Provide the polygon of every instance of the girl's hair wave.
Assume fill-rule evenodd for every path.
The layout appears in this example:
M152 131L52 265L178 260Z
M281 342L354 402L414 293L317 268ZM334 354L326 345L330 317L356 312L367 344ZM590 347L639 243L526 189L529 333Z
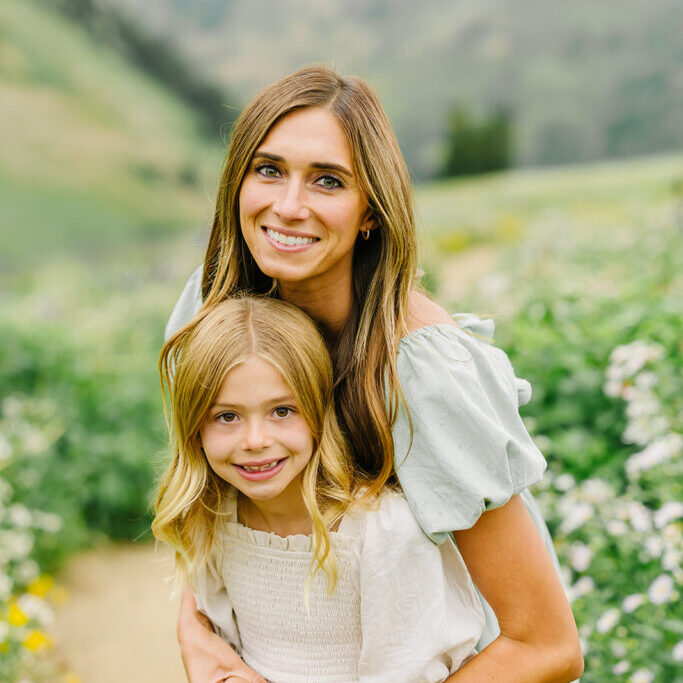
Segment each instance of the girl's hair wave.
M156 537L176 550L176 578L179 583L194 576L204 564L217 535L226 496L232 487L212 470L201 448L199 432L227 374L236 366L253 356L264 359L279 371L292 391L299 410L313 436L313 455L304 469L302 495L312 520L312 538L314 553L309 580L322 568L327 578L328 590L333 591L337 577L337 565L328 532L355 500L361 480L356 474L334 411L333 372L328 352L314 322L299 309L284 302L264 297L239 296L205 307L191 322L172 336L162 348L159 364L165 412L171 441L171 461L159 484L155 504L155 519L151 527Z
M202 292L205 307L243 291L273 296L278 284L259 269L241 234L239 222L239 190L255 151L276 122L291 111L319 107L330 111L337 119L348 137L358 182L371 210L375 226L368 241L357 240L353 256L353 307L345 327L331 351L335 373L335 396L338 420L348 439L356 465L368 478L367 498L377 495L394 473L392 429L402 397L395 360L400 338L405 332L409 298L415 283L417 251L412 192L408 171L388 120L374 92L361 78L344 78L326 66L304 68L268 86L247 105L233 127L229 150L223 167L212 228L205 257Z

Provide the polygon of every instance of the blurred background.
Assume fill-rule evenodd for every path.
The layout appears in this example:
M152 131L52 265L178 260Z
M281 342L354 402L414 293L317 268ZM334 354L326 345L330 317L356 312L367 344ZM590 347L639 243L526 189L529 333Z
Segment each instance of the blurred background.
M188 275L201 262L230 124L255 90L301 66L321 61L366 78L379 93L396 131L416 186L425 286L447 308L495 317L497 343L510 354L518 375L531 380L535 397L522 414L550 465L537 491L564 567L564 577L584 645L587 681L672 682L680 675L683 647L680 610L683 498L681 488L681 335L683 188L683 5L675 0L576 2L480 0L374 0L266 2L262 0L2 0L0 15L0 682L184 681L175 638L176 603L168 599L169 560L150 543L150 492L166 448L156 363L166 320Z

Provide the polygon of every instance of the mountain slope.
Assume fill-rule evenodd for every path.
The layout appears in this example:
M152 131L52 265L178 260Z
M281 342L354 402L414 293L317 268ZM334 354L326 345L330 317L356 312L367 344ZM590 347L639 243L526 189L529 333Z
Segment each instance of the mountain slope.
M342 3L329 0L291 0L274 4L271 0L149 0L145 3L119 0L130 12L164 35L172 35L202 69L245 95L300 66L313 62L333 63L346 72L360 73L376 86L391 117L413 172L427 176L439 164L446 111L456 101L483 111L501 102L515 112L517 121L516 160L522 165L574 162L683 148L683 128L678 124L683 113L683 50L679 34L683 19L683 4L675 0L611 0L597 3L587 0L564 3L536 0L431 0L419 4L411 0L347 0Z
M60 15L28 0L5 0L0 7L0 95L4 120L0 132L0 205L4 206L0 235L0 267L7 268L22 260L36 260L72 249L104 249L144 239L163 237L209 216L210 206L204 187L212 187L222 151L206 142L198 133L198 115L158 83L138 71L113 52L95 44L83 30Z

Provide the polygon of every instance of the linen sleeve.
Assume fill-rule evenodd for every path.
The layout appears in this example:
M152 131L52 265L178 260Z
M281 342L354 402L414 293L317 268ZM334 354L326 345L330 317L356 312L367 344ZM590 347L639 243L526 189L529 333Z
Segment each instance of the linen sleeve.
M192 580L193 591L198 610L207 616L211 621L217 634L239 654L241 653L241 643L233 608L223 580L221 575L220 554L212 549L204 566Z
M179 298L174 307L165 329L165 339L167 339L182 327L191 321L194 316L199 310L202 304L201 295L201 284L203 273L203 266L199 266L190 276Z
M475 646L483 629L483 612L470 577L452 540L438 546L429 541L416 522L404 497L397 494L385 494L378 509L367 512L360 556L360 583L362 646L359 664L360 683L440 683L476 653Z
M435 543L442 543L451 531L470 528L483 512L500 506L541 479L546 466L545 460L528 433L517 409L531 398L531 388L527 382L516 377L507 355L486 340L493 335L493 323L472 317L459 321L459 325L435 325L418 330L402 340L397 361L399 378L412 424L412 438L407 414L402 406L393 432L397 474L410 505L421 527Z

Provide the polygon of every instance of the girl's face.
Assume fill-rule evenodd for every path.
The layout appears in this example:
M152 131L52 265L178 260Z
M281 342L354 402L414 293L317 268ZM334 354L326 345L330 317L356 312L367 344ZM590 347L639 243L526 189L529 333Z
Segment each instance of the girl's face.
M313 437L295 402L292 392L279 371L262 358L254 356L232 369L227 375L209 412L200 429L201 442L209 464L216 474L252 500L271 500L282 497L286 501L291 496L300 496L300 484L304 469L313 453Z
M309 108L289 113L273 126L254 155L242 183L239 195L240 224L243 236L260 269L267 275L283 283L312 285L316 287L337 286L340 281L350 280L353 248L359 232L373 227L366 201L355 176L348 139L334 115L325 109Z

